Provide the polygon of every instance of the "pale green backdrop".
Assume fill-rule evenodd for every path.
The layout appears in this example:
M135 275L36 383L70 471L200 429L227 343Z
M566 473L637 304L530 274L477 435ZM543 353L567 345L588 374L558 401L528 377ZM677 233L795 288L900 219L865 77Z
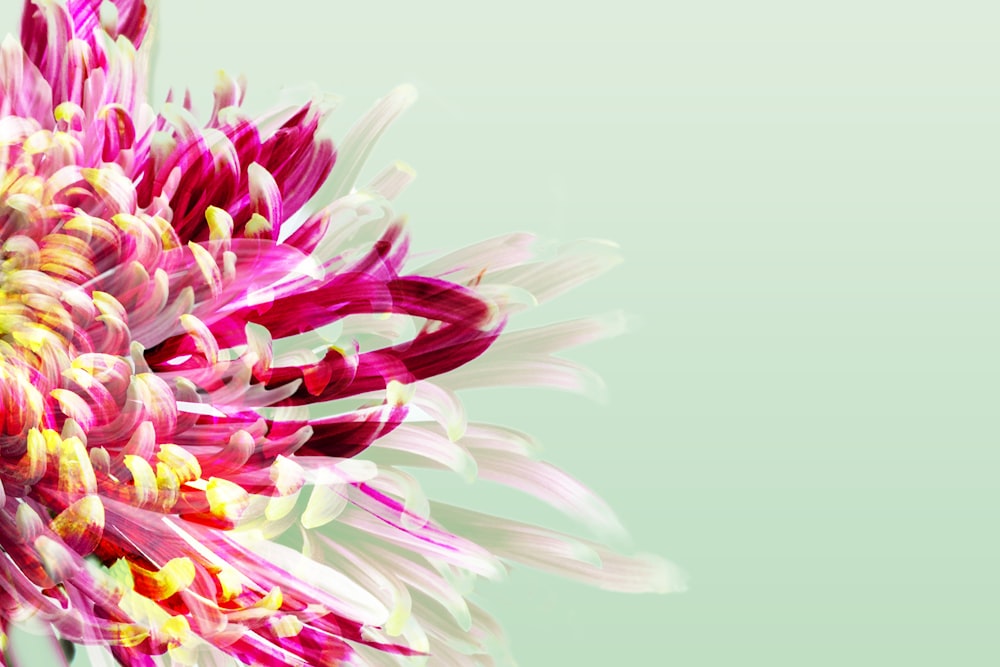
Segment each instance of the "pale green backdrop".
M248 74L251 108L265 109L284 83L311 82L346 97L332 124L338 136L376 98L401 81L417 84L422 100L391 132L373 158L375 168L399 157L416 167L420 178L402 200L418 249L447 249L517 228L552 238L605 237L620 243L626 263L553 306L550 318L624 308L635 319L632 333L573 353L606 377L608 403L538 391L509 391L470 397L474 413L536 433L551 459L591 484L617 508L639 547L669 556L690 574L690 592L668 597L617 596L518 569L505 585L482 587L482 600L503 619L521 666L983 666L1000 664L997 402L1000 392L998 177L1000 173L1000 12L994 2L785 1L613 2L383 2L168 0L163 8L154 92L189 84L200 111L208 112L216 68ZM4 25L12 25L15 7L3 7Z

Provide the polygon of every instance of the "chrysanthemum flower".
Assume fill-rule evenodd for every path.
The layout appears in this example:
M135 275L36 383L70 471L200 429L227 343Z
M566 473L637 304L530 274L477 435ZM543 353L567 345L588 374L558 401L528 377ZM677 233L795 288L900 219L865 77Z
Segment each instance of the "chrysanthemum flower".
M612 537L621 530L608 507L577 481L535 458L529 438L505 428L468 422L455 390L494 383L582 387L587 372L551 353L612 332L618 321L604 317L509 333L508 318L601 272L611 261L601 244L578 244L539 260L528 235L514 234L463 249L413 271L407 264L407 235L390 202L413 177L409 168L396 164L365 185L355 182L375 139L411 101L412 91L401 87L376 104L336 149L318 132L328 110L317 100L255 119L241 111L244 83L222 76L208 122L198 122L187 99L156 112L145 101L152 7L141 0L27 0L19 41L8 36L0 50L0 240L3 252L0 281L0 620L4 627L32 617L54 638L98 648L124 665L195 664L311 665L492 664L502 634L490 616L465 598L474 577L499 578L511 561L555 571L611 590L669 590L679 585L667 563L650 556L622 557L594 542L428 500L405 467L434 467L497 482L532 494ZM308 203L324 182L333 202L319 209Z

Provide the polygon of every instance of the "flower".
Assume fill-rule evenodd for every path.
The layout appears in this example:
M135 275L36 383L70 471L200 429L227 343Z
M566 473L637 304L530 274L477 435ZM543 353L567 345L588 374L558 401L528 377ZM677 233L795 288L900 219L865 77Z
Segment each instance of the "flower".
M486 664L504 648L496 621L465 597L475 577L499 578L511 563L523 563L619 591L675 590L681 584L669 564L651 555L621 556L599 543L429 500L407 467L434 467L507 485L552 504L614 541L623 531L609 508L582 484L536 458L530 438L510 429L468 421L456 390L477 386L530 383L576 390L587 384L588 373L552 353L619 330L618 318L591 318L513 332L509 318L602 272L616 259L603 243L578 243L545 258L524 233L491 239L410 270L407 231L390 203L414 177L406 165L392 165L366 184L357 181L372 144L413 99L412 89L401 87L376 104L337 147L319 131L328 111L321 99L254 119L241 110L244 82L222 75L208 122L199 123L188 98L155 112L145 101L152 5L141 0L26 0L20 40L8 37L0 48L0 467L0 620L4 628L31 617L54 639L105 648L121 665L179 664L331 665ZM333 202L318 209L310 202L322 186Z

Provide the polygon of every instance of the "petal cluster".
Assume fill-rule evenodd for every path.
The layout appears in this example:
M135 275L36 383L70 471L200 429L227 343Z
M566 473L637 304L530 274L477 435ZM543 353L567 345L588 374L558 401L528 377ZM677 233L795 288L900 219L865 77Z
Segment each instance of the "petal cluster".
M433 657L435 665L489 663L502 634L491 618L464 597L470 577L500 577L509 561L519 561L619 590L671 589L678 585L665 563L651 557L625 558L587 541L429 501L405 466L436 467L513 486L613 534L621 530L609 509L580 483L536 459L529 439L508 429L468 423L455 390L490 384L543 384L581 390L594 378L551 353L618 329L617 320L585 320L514 333L504 331L510 315L594 276L614 261L600 244L577 245L537 260L529 236L513 234L459 251L412 272L407 267L408 236L390 202L413 177L406 165L391 166L366 186L354 182L373 139L411 102L412 91L401 87L379 102L345 139L338 152L319 130L328 110L320 100L254 118L241 110L244 82L221 75L207 123L197 120L188 96L155 112L145 99L152 8L143 0L27 0L19 40L8 37L0 49L0 521L0 620L4 625L35 616L61 640L107 647L120 665L209 664L223 656L257 665L415 664ZM334 201L318 210L309 203L324 184Z

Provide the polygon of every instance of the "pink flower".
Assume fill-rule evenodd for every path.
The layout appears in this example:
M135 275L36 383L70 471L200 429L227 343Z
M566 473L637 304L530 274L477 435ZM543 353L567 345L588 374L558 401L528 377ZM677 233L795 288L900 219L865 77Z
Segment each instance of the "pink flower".
M357 665L488 664L502 634L493 619L465 598L468 579L499 576L515 561L619 591L673 590L681 585L667 563L652 556L623 557L592 541L429 501L404 466L434 467L505 484L542 499L613 538L622 531L610 509L580 483L534 457L530 439L509 429L468 422L455 390L499 383L581 388L587 372L551 354L566 347L614 332L617 319L589 319L516 332L506 330L510 316L602 272L614 259L602 244L575 244L546 259L536 258L531 237L515 233L461 250L414 271L407 266L407 235L390 202L413 178L408 167L395 165L366 185L355 182L373 141L412 100L412 90L401 87L376 104L336 149L318 133L327 111L318 101L253 119L241 111L244 83L223 76L208 123L197 121L188 99L156 113L145 101L151 9L143 0L27 0L19 42L8 36L0 51L0 221L3 261L0 277L0 549L0 619L4 626L34 616L52 637L107 649L121 665L212 664L226 656L254 665ZM315 211L308 203L323 183L335 193L332 203Z

